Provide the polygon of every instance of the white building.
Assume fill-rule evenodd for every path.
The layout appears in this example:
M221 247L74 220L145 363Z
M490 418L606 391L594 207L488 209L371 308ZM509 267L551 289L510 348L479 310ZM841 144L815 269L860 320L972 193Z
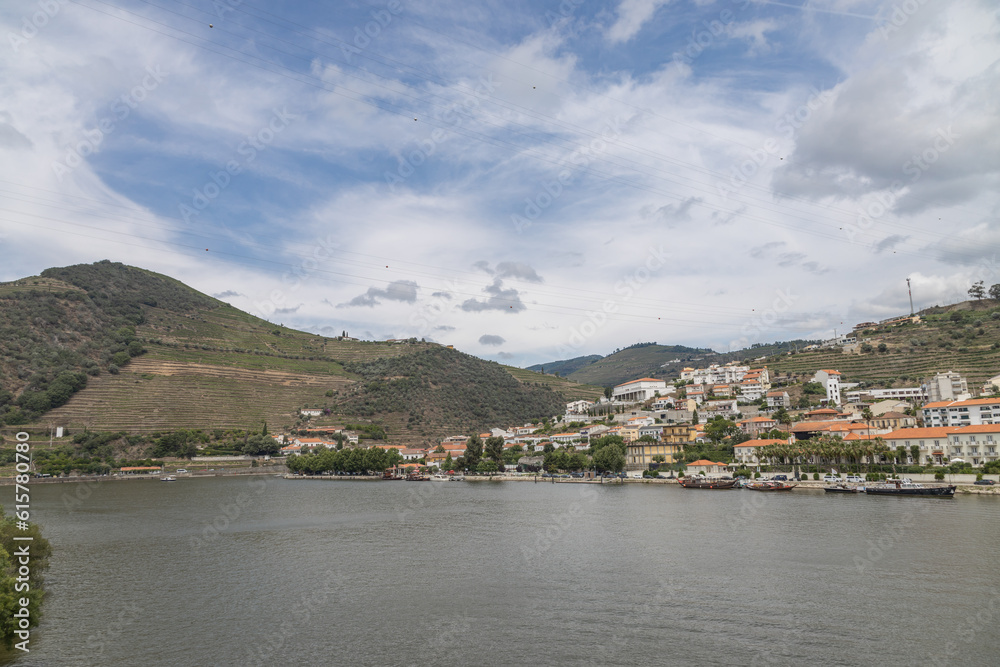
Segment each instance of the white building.
M586 414L588 409L590 409L594 404L593 402L584 400L578 400L566 404L566 414Z
M641 402L666 394L667 385L665 381L652 378L640 378L614 387L612 398L617 401L630 402Z
M748 366L738 366L733 363L721 366L717 364L712 364L708 368L698 369L685 368L681 374L681 379L688 380L692 380L696 384L731 384L740 382L744 376L750 369Z
M925 427L942 426L962 426L1000 424L1000 398L984 398L959 401L943 401L928 403L922 409L924 423Z
M919 387L892 388L886 389L871 389L850 391L843 393L847 400L853 403L860 402L866 398L873 400L885 400L894 399L899 400L918 401L922 402L928 400L927 389L926 385Z
M971 426L963 428L950 435L948 456L951 461L958 458L975 466L980 466L998 460L997 448L1000 443L1000 424L989 425Z
M825 387L828 404L838 405L841 403L840 384L840 372L835 370L819 370L814 376L813 381L819 383Z
M931 427L898 429L881 436L890 449L896 450L902 448L908 452L907 457L912 463L920 465L942 464L945 458L950 456L947 447L951 435L961 430L953 427ZM918 447L918 455L915 461L912 456L912 446Z
M791 406L790 398L786 391L775 390L767 392L766 396L767 406L772 409L781 407L788 408Z
M949 371L949 372L936 374L935 377L927 381L927 401L936 402L950 400L962 400L972 398L968 391L967 381L958 373Z

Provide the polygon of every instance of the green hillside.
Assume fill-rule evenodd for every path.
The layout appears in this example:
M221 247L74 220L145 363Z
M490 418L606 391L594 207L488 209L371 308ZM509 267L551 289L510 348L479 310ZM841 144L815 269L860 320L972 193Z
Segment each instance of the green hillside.
M673 367L687 365L715 355L714 351L680 346L666 346L653 343L641 343L615 352L581 368L568 375L569 379L579 382L603 386L610 386L641 377L667 378L671 376Z
M990 300L967 302L923 311L921 323L877 327L858 332L859 342L867 339L865 351L846 355L842 349L817 350L770 357L767 361L769 368L775 371L803 376L825 368L840 370L847 382L863 382L870 386L883 387L915 385L939 372L954 371L961 373L968 380L970 389L978 388L985 380L1000 373L1000 303Z
M527 370L561 376L565 377L578 370L603 358L601 355L588 355L566 360L556 361L543 364L538 364L527 367Z
M520 423L559 413L565 401L600 395L600 389L524 370L505 367L431 343L363 342L324 337L271 324L190 288L169 277L125 265L107 262L46 270L42 275L0 285L0 420L9 426L36 425L138 433L182 429L255 428L265 421L274 427L294 425L301 407L329 408L332 421L383 423L390 437L411 443L436 438L458 428L484 427L491 418ZM371 409L379 383L400 390L409 373L415 374L402 403ZM432 363L401 362L410 357L436 360Z

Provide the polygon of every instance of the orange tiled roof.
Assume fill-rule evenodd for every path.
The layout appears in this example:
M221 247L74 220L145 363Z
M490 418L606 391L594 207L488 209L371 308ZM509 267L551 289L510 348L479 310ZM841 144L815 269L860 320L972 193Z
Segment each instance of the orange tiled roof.
M959 427L959 433L996 433L1000 432L1000 424L982 424L980 425L974 425Z
M930 427L899 429L881 436L884 439L905 439L936 438L946 438L949 434L954 433L962 429L962 427L949 426L945 427Z
M618 387L625 386L633 383L642 382L664 382L666 381L646 377L648 378L642 378L623 383L616 386Z
M993 404L1000 405L1000 398L982 398L978 399L972 399L961 401L941 401L925 404L922 408L957 407L979 405L986 405Z
M787 441L779 439L754 439L756 440L751 440L735 445L734 448L749 448L762 447L775 444L787 444Z

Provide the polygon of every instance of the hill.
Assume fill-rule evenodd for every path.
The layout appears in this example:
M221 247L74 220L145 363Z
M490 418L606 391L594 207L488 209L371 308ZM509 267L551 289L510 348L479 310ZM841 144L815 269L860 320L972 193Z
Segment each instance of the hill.
M603 358L601 355L588 355L567 360L557 361L529 366L526 370L542 373L546 373L565 377L578 370Z
M952 370L960 373L968 380L970 390L977 389L987 379L1000 373L1000 302L984 299L928 309L921 312L921 322L869 327L857 332L860 344L857 352L845 354L840 348L784 354L768 358L767 363L772 370L803 377L823 368L832 368L842 372L846 382L860 382L873 387L914 386L937 373Z
M574 381L603 386L612 386L640 377L669 378L671 374L673 366L681 366L700 361L717 353L707 349L661 345L654 343L639 343L615 352L571 373L567 377Z
M432 440L453 431L534 420L561 412L564 401L600 395L600 388L584 386L565 379L502 366L428 342L366 342L320 336L269 323L201 293L169 277L106 260L95 264L49 269L38 276L0 285L0 420L9 425L36 424L136 433L189 429L259 428L262 421L278 427L295 425L300 407L327 408L330 420L383 422L389 437L405 443ZM402 395L398 403L386 403L385 388Z

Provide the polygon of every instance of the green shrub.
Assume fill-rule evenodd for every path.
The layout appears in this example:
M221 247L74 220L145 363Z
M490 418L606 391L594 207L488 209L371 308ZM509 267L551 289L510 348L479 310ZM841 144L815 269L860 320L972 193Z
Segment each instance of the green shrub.
M935 480L944 480L945 476L944 472L940 471L939 471L935 473Z
M819 481L820 477L818 472L814 472L813 475L813 480Z

